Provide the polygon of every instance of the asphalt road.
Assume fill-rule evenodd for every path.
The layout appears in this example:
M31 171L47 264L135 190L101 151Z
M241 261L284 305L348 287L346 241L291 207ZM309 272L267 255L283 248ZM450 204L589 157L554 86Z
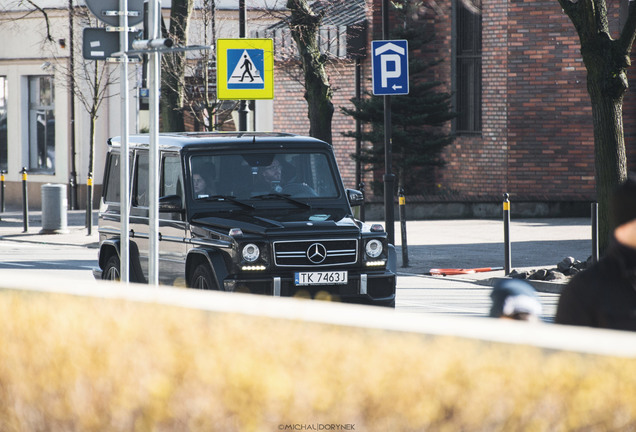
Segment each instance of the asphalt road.
M441 314L449 316L463 316L484 317L488 315L490 304L490 287L458 278L424 276L401 273L398 277L398 285L396 307L396 311L412 314ZM75 281L79 284L93 278L91 270L97 263L97 249L83 246L41 243L5 239L0 241L0 280L6 275L16 275L59 278ZM547 322L552 320L558 296L554 294L540 293L545 312L544 318Z
M407 222L407 249L410 262L408 267L403 267L402 241L398 221L395 229L398 260L398 288L396 306L398 311L413 314L439 314L455 316L487 316L490 304L488 279L504 276L503 270L462 277L433 277L424 275L432 268L465 268L502 266L504 253L502 222L497 220L429 220ZM97 265L97 228L95 224L90 235L84 226L85 214L82 210L68 213L68 232L63 234L40 235L41 213L31 212L29 232L23 232L20 212L0 214L0 277L9 273L27 276L33 275L69 278L76 281L92 280L92 268ZM512 221L511 227L512 253L512 266L516 269L553 267L568 255L584 261L591 253L591 232L588 219L531 219ZM552 321L559 295L539 292L544 308L544 320Z

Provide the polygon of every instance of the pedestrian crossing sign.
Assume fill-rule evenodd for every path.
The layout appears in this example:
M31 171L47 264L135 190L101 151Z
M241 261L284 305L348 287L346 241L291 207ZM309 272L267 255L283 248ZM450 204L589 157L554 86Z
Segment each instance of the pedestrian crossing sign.
M273 39L248 39L242 38L240 39L217 39L217 98L221 100L240 100L273 99L273 68Z

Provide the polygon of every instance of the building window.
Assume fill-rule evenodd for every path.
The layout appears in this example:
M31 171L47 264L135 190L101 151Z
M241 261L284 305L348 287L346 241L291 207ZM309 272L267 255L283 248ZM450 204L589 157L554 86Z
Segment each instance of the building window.
M55 128L54 95L53 76L31 76L29 79L29 171L34 172L52 174L55 172Z
M7 80L5 76L0 76L0 170L6 171L8 166L7 161L8 149L7 151L8 139L7 105Z
M482 63L482 39L481 12L475 7L467 7L466 2L459 0L456 3L456 65L455 69L456 79L456 109L458 113L456 124L456 132L480 132L482 127L481 115Z

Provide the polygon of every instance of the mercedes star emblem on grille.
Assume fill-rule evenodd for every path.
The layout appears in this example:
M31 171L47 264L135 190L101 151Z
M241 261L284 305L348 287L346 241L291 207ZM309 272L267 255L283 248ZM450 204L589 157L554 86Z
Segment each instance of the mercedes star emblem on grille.
M320 243L314 243L309 246L307 250L307 258L314 264L319 264L323 262L327 256L327 252L325 247Z

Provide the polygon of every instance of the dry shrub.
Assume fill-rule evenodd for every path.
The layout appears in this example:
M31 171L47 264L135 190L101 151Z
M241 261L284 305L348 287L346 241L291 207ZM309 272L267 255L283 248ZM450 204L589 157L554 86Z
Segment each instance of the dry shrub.
M359 431L575 431L636 430L636 361L466 340L215 313L122 301L0 291L0 315L4 319L0 336L0 431L166 431L171 430L220 431L333 430L331 425L349 426Z

